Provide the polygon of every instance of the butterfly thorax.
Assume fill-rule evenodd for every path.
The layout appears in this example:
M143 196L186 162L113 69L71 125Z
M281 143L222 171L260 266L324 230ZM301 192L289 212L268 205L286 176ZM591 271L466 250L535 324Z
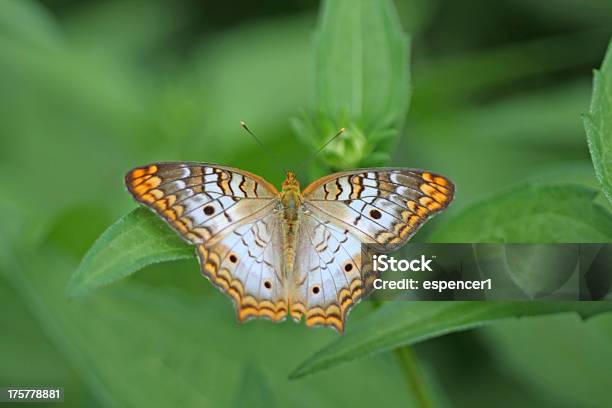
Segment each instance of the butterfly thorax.
M301 203L301 195L299 182L296 178L294 173L288 172L285 180L282 185L282 190L280 194L280 199L282 207L283 243L286 269L284 273L288 274L292 271L295 258L296 249L299 225L299 218Z

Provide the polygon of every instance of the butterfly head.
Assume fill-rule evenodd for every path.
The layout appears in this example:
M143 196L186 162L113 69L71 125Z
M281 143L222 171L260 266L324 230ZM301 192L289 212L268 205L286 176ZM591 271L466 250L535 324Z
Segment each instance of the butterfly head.
M287 221L294 222L297 218L297 211L301 204L300 184L293 172L287 172L286 178L282 185L282 189L280 196L281 201L284 212L284 216Z
M286 177L283 183L282 184L282 191L286 193L293 192L299 192L300 190L300 184L296 177L295 173L288 171L286 175Z

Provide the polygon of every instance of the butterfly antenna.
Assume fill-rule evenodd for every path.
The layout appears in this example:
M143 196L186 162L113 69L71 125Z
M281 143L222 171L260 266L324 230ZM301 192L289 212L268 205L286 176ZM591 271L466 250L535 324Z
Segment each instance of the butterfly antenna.
M240 124L243 129L254 138L259 145L262 149L265 149L265 147L261 140L250 130L244 121L240 121Z
M320 153L331 143L337 138L345 132L346 130L345 128L341 128L337 133L318 149L307 161L303 163L298 167L303 168L304 168L314 160L317 156Z
M267 150L265 146L263 143L249 128L244 121L240 121L241 126L248 134L252 136L264 152L271 154L278 160L279 158L272 152L268 149ZM288 169L282 168L284 173L287 173ZM280 161L276 162L279 163Z

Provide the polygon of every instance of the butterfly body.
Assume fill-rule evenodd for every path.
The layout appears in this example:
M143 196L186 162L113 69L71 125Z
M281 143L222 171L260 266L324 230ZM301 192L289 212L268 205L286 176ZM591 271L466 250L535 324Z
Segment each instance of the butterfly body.
M302 200L299 181L296 178L294 173L288 172L285 180L282 185L282 189L279 195L283 217L282 224L283 234L283 245L285 257L285 275L290 275L294 264L296 247L300 223L300 218L301 204Z
M202 272L211 282L232 298L240 321L261 317L281 322L289 315L296 320L304 319L308 326L330 326L340 331L344 331L346 316L351 307L370 291L376 275L362 264L361 244L375 244L385 250L396 249L410 238L426 220L447 207L454 195L454 186L447 178L417 169L389 168L361 169L327 176L315 181L302 190L294 173L288 173L280 191L260 177L240 169L205 163L172 163L156 163L131 170L126 176L126 186L135 199L157 213L184 239L195 246Z

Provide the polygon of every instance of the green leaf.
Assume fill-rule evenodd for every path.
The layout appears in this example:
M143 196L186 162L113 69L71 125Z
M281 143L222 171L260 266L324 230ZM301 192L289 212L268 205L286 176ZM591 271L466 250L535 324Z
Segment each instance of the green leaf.
M611 41L600 70L594 72L594 79L593 92L590 110L584 117L584 124L586 131L589 148L596 174L602 186L604 193L612 205L612 41Z
M317 109L334 117L348 116L365 128L377 123L395 123L403 117L408 104L409 91L408 72L408 40L402 29L393 3L389 0L372 2L368 0L336 0L324 2L316 39L315 68L316 103Z
M314 151L321 147L341 128L346 128L346 132L327 147L319 157L326 170L342 170L363 165L372 154L378 154L379 159L390 152L403 124L410 98L409 73L409 38L403 31L393 1L387 0L373 2L366 0L336 0L324 2L316 34L315 59L315 101L313 111L304 114L293 123L294 129L301 139Z
M580 255L579 249L571 245L555 245L539 244L541 245L517 246L509 246L504 249L504 254L501 262L496 262L494 269L500 273L504 270L517 286L532 299L536 296L542 296L555 292L567 282L577 269ZM554 271L554 273L533 273L533 271Z
M159 218L149 211L143 208L139 208L124 216L107 229L87 252L78 268L71 278L68 285L68 292L70 296L81 296L95 289L125 277L148 265L161 262L190 258L194 256L193 248L189 246Z
M582 303L560 302L411 302L388 304L357 323L345 335L322 349L306 360L291 373L290 378L299 378L337 365L344 362L376 354L402 346L409 345L431 338L449 333L476 327L506 318L568 312L575 312L584 318L600 313L612 310L612 302L586 302Z
M526 183L469 207L433 234L431 238L432 242L499 242L544 243L565 242L569 243L606 242L612 240L612 214L604 208L594 202L598 194L597 190L587 187L564 183L546 184ZM457 187L460 195L460 186Z

